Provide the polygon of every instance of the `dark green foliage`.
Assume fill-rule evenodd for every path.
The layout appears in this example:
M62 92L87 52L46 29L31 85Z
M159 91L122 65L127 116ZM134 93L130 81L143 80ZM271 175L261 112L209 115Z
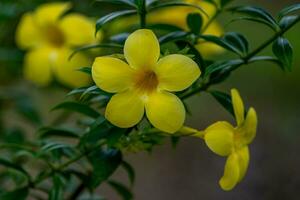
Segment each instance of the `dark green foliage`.
M279 37L273 44L273 52L275 56L279 59L285 68L286 69L290 71L292 70L293 52L292 46L291 46L290 42L286 39L282 37Z

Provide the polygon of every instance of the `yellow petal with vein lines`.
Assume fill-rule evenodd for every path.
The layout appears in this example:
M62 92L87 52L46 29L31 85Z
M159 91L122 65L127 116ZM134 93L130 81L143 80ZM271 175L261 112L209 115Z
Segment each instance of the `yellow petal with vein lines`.
M248 146L246 146L242 148L236 151L236 152L238 156L239 164L240 174L239 178L239 182L243 179L247 171L249 163L250 156L249 154L249 150Z
M99 57L97 58L96 58L92 67L92 75L93 79L99 88L100 88L105 91L113 93L120 92L127 90L133 84L133 80L134 70L130 68L128 64L121 60L116 58L110 57Z
M125 43L124 50L124 54L127 61L131 67L136 68L143 68L148 69L153 68L156 64L160 55L160 48L158 40L155 35L151 30L145 29L140 29L130 34Z
M189 87L196 80L197 80L201 73L199 68L197 64L190 58L186 56L177 54L172 54L174 55L169 55L159 60L159 61L154 70L156 72L159 82L159 87L164 90L171 91L180 91L185 89Z
M238 91L239 90L233 89L231 91L232 98L232 102L236 119L238 127L239 126L244 122L244 113L245 115L244 105L243 101Z
M106 107L105 116L111 123L119 127L124 128L128 128L133 126L140 122L144 114L144 103L140 97L136 92L132 91L124 91L126 92L116 94L113 96Z
M254 108L250 108L247 114L243 127L243 140L244 140L246 144L250 144L252 142L256 135L257 127L257 116L256 112Z
M225 165L224 174L222 178L220 179L219 183L222 189L226 191L232 190L238 182L239 181L240 173L238 155L234 153L228 157Z
M153 126L161 130L162 131L169 133L174 133L180 129L183 125L185 120L185 109L183 104L179 98L175 95L167 92L153 92L148 98L146 101L146 114L149 120Z
M227 156L232 153L232 152L234 145L234 130L232 126L229 123L225 122L217 122L206 129L204 138L207 145L213 152L221 156Z

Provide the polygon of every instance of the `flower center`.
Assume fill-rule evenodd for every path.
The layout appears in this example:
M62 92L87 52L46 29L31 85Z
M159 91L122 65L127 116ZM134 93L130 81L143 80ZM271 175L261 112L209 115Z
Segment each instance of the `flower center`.
M55 46L59 47L63 45L65 41L65 38L63 33L59 28L54 25L51 25L47 27L45 31L46 38L50 44L54 45Z
M156 73L151 70L145 70L147 71L142 70L144 71L139 71L137 74L135 82L135 86L139 91L144 92L150 93L156 89L158 85L158 79Z

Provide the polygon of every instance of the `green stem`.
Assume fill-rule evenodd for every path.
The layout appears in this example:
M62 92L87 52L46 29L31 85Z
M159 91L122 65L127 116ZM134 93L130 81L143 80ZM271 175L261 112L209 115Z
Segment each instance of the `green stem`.
M52 169L41 178L37 180L32 183L32 188L35 188L35 186L48 178L52 176L55 172L60 171L61 171L65 168L79 160L86 156L87 156L94 151L99 149L103 144L103 142L100 143L94 147L90 149L84 151L78 155L62 164L59 166L53 169Z
M255 56L271 44L279 37L286 33L289 30L300 21L300 17L298 17L293 23L289 24L286 28L281 30L276 33L269 39L258 47L242 58L244 62L237 66L236 66L235 70L236 69L245 64L248 64L249 60ZM180 96L181 99L185 99L190 97L200 92L200 91L204 91L208 89L212 84L209 82L208 82L201 85L197 88L193 90L187 92Z
M140 4L138 10L139 8L138 14L139 12L140 20L140 28L145 28L146 26L146 12L147 14L146 5L146 0L141 0L140 2L142 3Z
M217 9L213 16L210 17L208 21L204 26L201 31L201 33L204 33L211 24L214 20L215 22L215 19L219 16L222 11L221 9Z

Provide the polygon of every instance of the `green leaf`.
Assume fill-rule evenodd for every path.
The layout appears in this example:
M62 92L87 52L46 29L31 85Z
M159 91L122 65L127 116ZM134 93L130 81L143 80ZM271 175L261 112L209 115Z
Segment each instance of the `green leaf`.
M134 2L130 0L95 0L95 2L104 3L119 4L127 5L132 7L136 8L136 4L134 4Z
M112 188L116 190L118 194L122 197L123 200L133 200L133 196L129 189L127 187L120 183L115 181L109 180L108 183Z
M247 40L242 34L234 32L229 32L225 34L223 38L226 43L231 45L235 47L237 49L244 54L247 54L249 50L249 44Z
M278 17L280 19L289 14L296 11L300 10L300 3L296 3L296 4L291 5L283 9L279 12Z
M234 19L233 19L227 24L230 24L237 21L243 21L243 20L247 21L251 21L263 24L267 26L273 30L276 31L276 30L273 25L259 18L249 17L239 17Z
M248 42L246 38L242 35L238 33L232 32L228 32L222 37L217 37L213 35L202 35L198 37L201 38L205 40L206 41L212 42L224 48L241 56L245 55L248 51Z
M251 63L259 61L265 61L272 62L279 66L282 70L284 70L284 66L283 66L281 61L276 58L269 56L256 56L252 58L247 62L250 63Z
M200 33L203 23L203 21L202 16L198 13L190 13L187 17L187 24L189 28L191 31L192 32L197 35Z
M71 138L79 138L79 135L73 131L65 129L49 127L44 127L39 130L39 134L40 138L46 138L55 136Z
M88 158L93 167L92 182L92 186L95 188L100 185L103 181L107 180L115 171L118 168L122 161L122 155L120 151L113 149L108 149L106 150L101 150L93 152L92 153L88 155Z
M76 70L87 74L90 75L92 74L92 70L91 72L92 68L90 67L82 67Z
M71 145L62 143L60 142L49 142L47 143L43 146L42 147L40 152L38 153L42 154L50 152L57 150L63 149L67 149L71 150L72 149Z
M236 60L220 61L216 62L210 65L206 68L205 75L203 76L207 76L213 73L220 71L228 70L229 69L233 69L234 67L239 65L243 63L243 60L239 59L234 59Z
M225 108L231 115L235 116L234 113L231 97L231 96L225 93L217 91L210 91L210 94Z
M115 43L124 45L124 44L126 40L130 34L131 33L119 33L121 34L114 35L110 37L110 41L114 42Z
M280 19L282 20L279 21L279 25L282 30L285 30L298 21L300 17L298 16L286 16Z
M69 92L66 96L70 96L74 95L81 94L85 91L87 90L85 89L87 89L91 86L86 86L88 87L84 87L76 88Z
M10 169L13 169L23 174L27 177L29 177L29 175L20 165L16 164L13 163L5 159L1 158L0 159L0 165L1 165Z
M232 0L220 0L220 2L221 8L225 7L227 5L232 2L234 1Z
M88 105L75 102L64 102L56 106L51 110L58 110L62 109L71 111L83 114L92 118L96 118L102 115L89 106Z
M96 143L101 139L103 139L109 134L112 127L106 120L103 116L99 116L90 127L89 131L83 136L80 142L80 145L85 145L89 143Z
M170 42L179 41L177 40L182 40L186 39L189 34L190 33L187 33L183 31L174 31L176 32L172 32L159 38L159 42L162 44Z
M127 16L130 15L135 14L138 12L135 10L124 10L120 11L117 11L109 14L97 20L96 25L96 34L106 23L111 22L111 21L123 16Z
M128 162L124 161L122 163L122 167L124 168L128 175L128 176L131 186L133 186L135 181L135 173L134 169Z
M260 7L254 6L239 6L237 7L231 8L230 10L235 13L238 13L249 16L253 18L255 18L261 21L263 21L271 26L274 30L278 30L279 28L278 24L277 23L271 14L267 12L267 11Z
M286 39L282 37L279 37L273 44L273 52L276 57L281 61L284 67L290 71L292 70L293 54L293 50L291 45L289 41Z
M178 31L183 31L185 30L180 27L174 25L161 23L157 23L155 24L147 24L147 28L150 29L161 31L175 32Z
M69 57L69 60L71 60L76 54L80 52L85 51L92 49L99 48L112 48L123 49L123 46L118 44L110 43L103 43L99 44L95 44L83 46L76 49L75 49Z
M17 189L13 191L9 192L6 192L2 194L0 194L0 199L3 200L26 200L29 192L29 189L26 187L18 189Z
M63 200L63 192L64 182L63 177L62 177L57 174L55 174L52 179L53 179L53 185L50 192L49 196L49 200Z
M29 96L25 95L19 95L15 100L18 113L22 116L27 120L36 125L40 125L42 121L42 120L39 113L35 107L34 102Z
M169 2L164 2L157 4L148 7L148 12L149 12L159 9L170 7L189 7L198 9L200 11L208 17L209 17L207 13L199 6L194 4L187 3L175 1L171 2L173 1Z
M181 137L176 136L172 136L171 139L171 143L173 148L175 149L179 143L181 138Z

